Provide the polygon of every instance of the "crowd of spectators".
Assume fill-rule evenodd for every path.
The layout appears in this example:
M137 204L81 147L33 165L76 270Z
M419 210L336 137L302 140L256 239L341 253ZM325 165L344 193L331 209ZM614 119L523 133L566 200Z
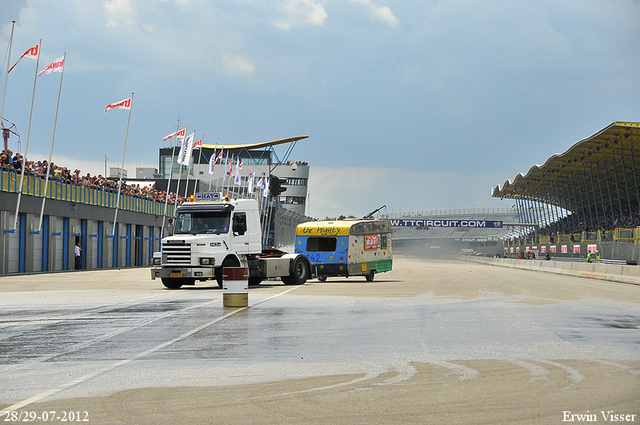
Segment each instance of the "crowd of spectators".
M585 211L585 217L581 212L563 217L552 223L539 228L536 232L532 230L522 235L512 238L523 243L528 238L532 237L535 233L539 236L549 236L552 244L558 235L569 235L573 243L577 237L573 236L585 232L589 232L593 233L600 232L600 236L603 240L607 238L607 232L611 232L618 228L624 228L629 229L640 227L640 212L637 205L632 205L633 210L631 214L628 205L622 205L622 213L619 208L614 208L613 213L609 205L603 211L601 207L596 214L593 210L589 216L589 211Z
M25 164L25 175L31 175L45 179L48 172L50 180L93 188L114 193L118 193L118 187L119 181L108 179L102 175L92 176L87 172L84 176L79 169L72 170L66 167L60 166L52 162L49 164L46 160L40 161L31 161L27 160ZM141 186L137 184L128 184L123 180L120 189L121 193L164 203L167 195L165 191L160 191L151 186ZM24 159L19 153L14 154L11 150L3 150L0 156L0 168L4 170L12 171L16 173L20 173ZM184 202L184 198L172 192L169 195L168 203L175 204Z

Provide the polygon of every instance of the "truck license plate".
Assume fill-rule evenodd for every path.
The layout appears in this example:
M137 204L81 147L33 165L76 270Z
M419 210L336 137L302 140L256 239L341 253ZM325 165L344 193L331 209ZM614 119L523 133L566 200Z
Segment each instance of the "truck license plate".
M170 276L170 278L182 278L183 276L183 274L181 273L171 273Z

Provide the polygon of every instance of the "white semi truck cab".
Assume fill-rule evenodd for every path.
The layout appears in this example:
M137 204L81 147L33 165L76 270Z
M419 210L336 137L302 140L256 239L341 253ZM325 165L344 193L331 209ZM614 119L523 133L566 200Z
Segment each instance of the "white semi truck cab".
M171 289L177 289L184 285L194 285L196 281L205 281L215 279L222 288L222 268L227 267L247 267L249 271L249 285L258 285L263 279L278 277L286 284L303 284L310 276L311 265L304 254L288 254L274 249L262 250L260 216L257 201L253 199L229 199L216 192L212 193L196 193L193 202L187 202L177 207L173 235L161 239L161 251L153 254L151 273L151 279L160 278L164 286Z

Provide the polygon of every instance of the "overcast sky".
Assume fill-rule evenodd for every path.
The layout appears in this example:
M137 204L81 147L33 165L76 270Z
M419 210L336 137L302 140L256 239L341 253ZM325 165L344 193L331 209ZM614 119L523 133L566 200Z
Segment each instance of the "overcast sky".
M41 68L67 52L54 155L60 164L94 174L103 173L105 154L111 167L121 163L128 114L120 109L103 113L105 105L134 95L126 164L130 175L135 175L135 166L158 166L158 148L163 146L162 137L174 131L178 120L210 144L251 143L308 134L309 139L298 142L290 158L311 164L310 216L362 215L386 203L388 212L454 208L506 206L506 201L490 198L491 187L502 183L615 121L640 121L640 2L636 0L419 0L56 0L0 0L3 84L12 19L16 20L11 63L42 38ZM38 78L29 146L29 158L48 156L60 73ZM19 129L24 151L36 60L23 59L9 75L4 116ZM9 148L16 149L16 137L12 137Z

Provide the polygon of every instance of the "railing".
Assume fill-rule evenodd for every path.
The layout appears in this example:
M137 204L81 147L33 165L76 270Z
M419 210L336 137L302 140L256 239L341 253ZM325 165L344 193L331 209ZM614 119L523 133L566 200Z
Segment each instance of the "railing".
M620 242L625 242L640 243L640 226L635 228L618 228L612 231L603 231L587 232L568 234L563 234L552 236L539 236L536 242L529 234L524 238L505 239L504 246L516 246L521 243L533 245L538 244L543 245L547 244L588 243L613 241Z
M90 187L82 184L75 184L51 179L48 184L46 198L116 209L117 199L117 190L111 189ZM119 209L149 214L164 215L164 201L159 201L139 195L126 194L121 192L120 196ZM44 197L45 185L45 176L36 176L25 173L22 194L38 197ZM21 177L20 172L2 169L0 173L0 191L18 193ZM173 215L174 207L170 202L167 206L167 215Z
M426 211L412 211L393 213L387 214L387 218L411 218L435 216L466 215L493 214L516 214L518 209L509 207L510 208L476 208L466 209L462 208L446 209L438 209Z

